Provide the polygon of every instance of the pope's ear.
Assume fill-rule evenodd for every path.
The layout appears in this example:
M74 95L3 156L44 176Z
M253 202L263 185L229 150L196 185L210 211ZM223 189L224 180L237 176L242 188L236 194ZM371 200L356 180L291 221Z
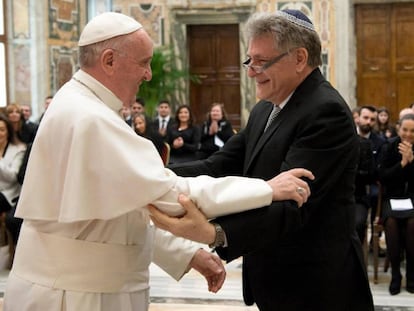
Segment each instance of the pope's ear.
M105 72L111 72L113 71L114 55L114 51L110 49L106 49L108 50L104 50L100 57L100 62L102 67Z

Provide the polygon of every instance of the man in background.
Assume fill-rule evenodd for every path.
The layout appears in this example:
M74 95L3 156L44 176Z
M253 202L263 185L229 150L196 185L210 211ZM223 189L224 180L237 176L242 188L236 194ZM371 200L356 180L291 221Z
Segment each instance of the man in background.
M173 120L171 117L171 109L169 101L165 100L161 100L158 104L157 109L158 116L155 118L152 124L155 131L158 131L165 141L167 140L167 134L169 130L168 129L172 126L173 122Z
M39 119L38 123L40 124L41 121L49 106L52 101L53 97L53 96L50 95L46 97L44 101L44 110Z
M132 122L133 124L133 118L138 114L142 114L145 116L146 124L150 126L151 122L151 120L147 115L145 111L145 102L144 98L140 97L136 97L135 101L131 106L131 110Z
M375 168L377 167L378 163L378 157L381 149L386 140L374 131L374 126L376 122L377 116L377 111L376 107L369 105L365 105L361 106L359 119L358 120L357 131L360 137L367 139L371 145L371 150ZM377 206L378 196L378 177L375 170L373 175L371 179L371 183L368 187L369 206L371 209L370 219L371 227L373 227L373 223L375 218ZM386 251L380 247L379 254L382 258L386 255ZM370 244L370 248L372 251L372 238ZM361 216L362 214L357 213Z

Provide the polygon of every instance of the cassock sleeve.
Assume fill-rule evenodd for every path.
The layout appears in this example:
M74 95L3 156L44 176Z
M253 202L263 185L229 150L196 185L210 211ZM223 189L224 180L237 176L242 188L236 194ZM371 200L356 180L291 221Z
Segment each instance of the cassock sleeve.
M163 269L166 272L177 281L187 272L189 268L188 266L195 253L199 249L204 247L202 245L192 241L177 237L166 231L156 228L155 230L153 262Z
M218 179L205 176L185 179L177 176L171 171L165 168L157 151L150 141L137 135L116 115L94 108L94 112L71 116L67 113L64 118L52 115L43 122L32 150L21 198L16 215L25 219L56 220L60 222L70 222L94 219L113 219L138 208L144 208L151 202L170 215L180 215L183 211L177 200L179 193L186 193L193 199L208 217L212 217L270 204L272 197L272 189L262 180L237 177L229 177Z

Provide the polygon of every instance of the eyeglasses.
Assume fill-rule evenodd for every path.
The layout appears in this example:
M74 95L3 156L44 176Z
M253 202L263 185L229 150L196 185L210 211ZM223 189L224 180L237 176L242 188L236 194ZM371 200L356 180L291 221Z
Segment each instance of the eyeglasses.
M270 67L278 62L284 57L289 54L287 53L289 52L285 52L269 60L269 61L262 65L255 65L249 64L253 61L251 60L253 59L249 58L244 62L243 61L243 66L247 69L252 69L255 73L259 74L263 72Z

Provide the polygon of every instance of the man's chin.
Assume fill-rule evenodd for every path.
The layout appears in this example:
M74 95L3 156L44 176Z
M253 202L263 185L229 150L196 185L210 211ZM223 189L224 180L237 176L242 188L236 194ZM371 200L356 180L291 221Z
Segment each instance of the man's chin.
M364 134L368 134L369 133L372 131L372 128L368 126L360 126L360 132Z

